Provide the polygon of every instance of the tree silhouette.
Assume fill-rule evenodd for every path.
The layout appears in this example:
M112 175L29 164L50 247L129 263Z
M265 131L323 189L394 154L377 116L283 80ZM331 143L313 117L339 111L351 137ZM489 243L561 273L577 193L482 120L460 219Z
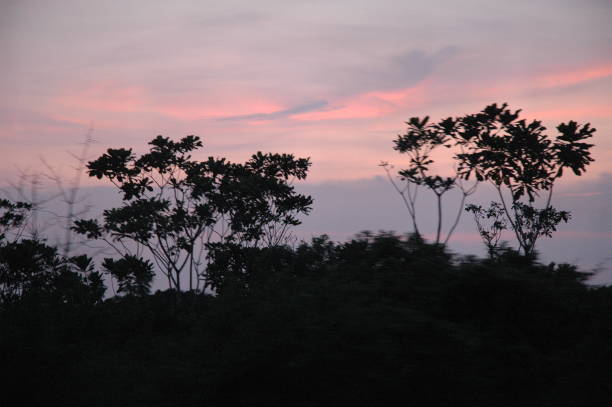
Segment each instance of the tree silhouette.
M490 258L496 257L502 232L507 229L507 225L505 217L505 211L500 203L492 201L489 207L485 209L480 205L470 204L466 205L465 210L472 213L479 233L486 247Z
M485 181L492 185L498 193L499 201L486 209L473 205L465 208L474 214L478 229L491 254L504 230L509 224L516 237L520 250L527 256L532 256L537 240L543 236L551 236L559 223L569 221L570 212L558 210L551 205L554 183L564 175L564 169L571 169L575 175L581 175L593 160L589 150L594 145L584 142L596 131L588 124L580 125L573 121L556 126L559 133L553 140L544 133L546 129L537 119L530 122L519 118L520 110L512 111L504 105L491 104L478 113L454 118L450 117L435 123L429 123L429 117L422 118L414 117L407 122L408 128L406 134L396 137L394 149L409 156L409 166L397 172L406 187L400 188L391 175L391 166L387 163L382 163L391 182L404 201L411 217L415 232L419 233L416 210L417 189L423 185L435 194L437 201L437 222L435 243L447 243L459 220L466 198L475 191L477 183ZM459 212L445 239L441 241L442 215L442 196L457 186L462 192ZM452 149L455 163L453 176L445 177L430 174L430 166L434 162L431 156L432 151L441 146ZM544 208L537 208L536 197L544 197ZM489 229L484 226L483 219L495 219ZM464 188L462 181L466 181L477 181L472 187ZM502 210L505 220L501 221Z
M90 303L100 301L104 295L105 289L101 274L94 270L92 259L85 255L70 257L59 255L57 248L48 245L41 239L22 239L22 232L31 208L30 204L0 199L0 268L0 305L16 302L26 297L51 297L60 302L76 303Z
M526 256L532 255L537 241L542 236L551 236L560 222L567 222L570 216L569 212L556 210L551 204L554 185L557 180L562 177L566 168L571 169L575 175L581 175L593 160L589 150L594 145L583 142L596 131L588 123L582 126L573 121L556 126L560 134L552 140L544 133L546 129L537 119L529 122L523 119L519 120L520 110L513 112L504 104L500 106L494 104L488 106L478 114L468 115L449 122L449 132L463 151L455 156L459 163L460 176L467 181L472 175L479 181L488 181L496 190L507 220L515 234L520 248ZM539 195L545 198L544 208L536 208L536 199Z
M105 258L102 267L113 277L118 281L118 293L122 293L127 295L142 296L149 294L154 274L153 265L150 261L131 255L127 255L117 260L110 258Z
M130 261L140 257L141 248L146 248L168 280L169 287L179 290L183 288L181 279L184 271L188 273L189 289L202 290L207 286L206 263L211 251L230 244L245 247L273 246L285 243L291 226L299 224L298 215L309 213L312 202L310 197L296 193L292 184L293 179L305 179L310 164L309 160L285 154L255 154L244 164L232 163L223 158L210 157L205 161L193 161L189 153L203 146L200 138L189 135L176 142L159 135L150 142L150 151L137 158L130 149L110 149L98 159L88 163L89 176L110 180L122 192L124 204L120 207L105 210L102 224L93 219L75 221L75 230L93 239L103 239L121 256ZM117 265L109 261L110 271Z
M415 117L406 122L407 126L406 134L398 135L394 142L394 149L400 153L408 156L408 167L398 171L403 187L395 181L391 173L393 166L386 162L380 163L386 172L388 178L395 189L400 195L410 215L415 233L420 236L420 231L418 225L416 204L420 187L424 187L435 195L437 208L435 244L447 244L450 239L460 220L466 198L475 192L477 185L465 186L462 182L456 167L453 167L454 174L450 176L442 176L431 173L430 165L435 162L431 156L433 151L439 147L452 148L454 141L449 131L450 119L444 120L438 123L430 123L428 116L422 119ZM442 241L443 213L443 195L454 189L459 189L461 193L461 199L452 224Z
M19 240L23 232L23 228L25 225L30 212L32 208L31 204L24 202L13 202L7 199L0 199L0 241L10 238L6 233L12 233L12 240Z

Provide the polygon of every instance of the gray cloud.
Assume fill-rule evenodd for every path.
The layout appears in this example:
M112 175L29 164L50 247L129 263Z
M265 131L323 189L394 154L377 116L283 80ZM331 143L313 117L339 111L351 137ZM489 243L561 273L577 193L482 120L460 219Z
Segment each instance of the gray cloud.
M446 46L436 52L429 53L422 50L410 50L384 58L374 64L358 65L349 68L342 72L330 72L336 90L342 93L355 93L406 88L417 84L431 74L439 64L445 63L460 50L456 46Z
M296 106L290 108L269 113L260 113L244 115L229 116L217 119L223 121L243 121L266 120L271 120L282 119L294 114L310 112L323 110L328 105L328 101L316 101Z

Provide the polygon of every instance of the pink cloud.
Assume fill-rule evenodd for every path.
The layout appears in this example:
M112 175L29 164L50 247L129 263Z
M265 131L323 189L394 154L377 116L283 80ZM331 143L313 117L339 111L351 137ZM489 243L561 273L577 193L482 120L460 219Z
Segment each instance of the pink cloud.
M426 100L426 91L429 81L423 81L418 85L413 87L388 91L374 91L361 94L339 101L333 105L337 107L322 111L311 112L292 115L291 118L300 121L313 121L347 119L363 119L383 117L406 107L420 105L424 104Z
M531 90L561 88L569 86L588 82L593 80L612 77L612 62L606 62L601 64L575 69L567 69L542 73L534 73L524 76L512 78L506 78L503 84L497 84L483 87L476 93L481 96L492 97L496 97L500 95L516 95Z
M248 93L243 92L238 95L214 89L205 94L186 93L179 95L155 95L153 91L141 86L125 85L118 81L104 80L84 88L68 87L57 96L51 100L49 110L54 117L85 125L94 116L112 120L113 114L154 114L182 121L189 121L201 119L221 119L242 116L271 114L289 109L293 106L278 102L274 96ZM292 114L290 118L297 121L309 121L380 118L407 108L424 105L429 98L427 89L431 86L431 78L413 87L386 91L373 91L330 102L331 108L316 111ZM257 125L264 125L267 121L259 121L255 119L247 122Z
M83 89L75 91L71 90L67 90L53 100L52 103L67 107L86 110L103 111L125 113L141 111L148 101L145 95L145 91L142 87L132 86L121 86L109 81L102 81Z
M193 120L209 118L219 118L260 113L270 113L287 108L279 104L265 99L256 95L217 95L213 93L207 95L185 94L178 97L166 98L161 102L159 96L155 97L147 88L136 86L124 86L119 83L111 81L102 81L84 89L74 90L66 90L51 101L52 105L63 107L57 116L67 116L66 108L73 112L90 113L147 113L156 114L180 120ZM79 122L83 121L71 115L73 121Z
M257 114L266 114L275 112L284 109L284 107L276 103L256 98L245 97L234 100L220 100L216 103L212 102L206 103L196 103L162 104L156 105L151 107L151 111L160 114L181 120L214 119L220 119L244 115Z
M603 105L599 106L592 104L592 105L569 108L563 108L547 109L536 111L527 112L523 116L532 119L556 119L563 120L569 118L573 120L582 120L586 118L607 118L612 117L612 105Z
M537 80L537 85L544 88L568 86L589 81L612 76L612 63L606 63L601 65L581 68L576 70L565 71L546 74L540 76Z
M392 105L379 100L371 99L363 97L359 97L351 100L348 100L343 104L335 108L328 110L304 113L293 115L290 117L295 120L304 121L332 120L343 119L370 118L381 117L393 111Z

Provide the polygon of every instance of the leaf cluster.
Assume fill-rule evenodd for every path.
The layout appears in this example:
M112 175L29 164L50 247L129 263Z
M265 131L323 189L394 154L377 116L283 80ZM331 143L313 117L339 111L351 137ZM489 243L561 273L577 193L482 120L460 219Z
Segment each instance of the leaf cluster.
M127 255L117 260L110 258L105 258L101 266L118 281L118 293L123 294L137 296L143 296L149 294L154 274L153 265L150 261L131 255Z
M32 208L31 204L24 202L13 202L9 200L1 198L0 201L0 241L6 238L6 232L13 229L18 228L26 221L29 213Z
M58 254L57 248L47 245L43 242L29 239L24 239L19 241L7 242L0 242L0 305L5 305L29 298L36 299L46 298L60 303L83 304L95 303L101 301L104 295L105 287L101 274L93 269L92 259L86 256L78 256L66 258Z
M406 134L396 137L394 149L409 156L409 167L398 172L403 180L416 187L424 185L435 194L438 200L438 230L436 242L439 241L441 225L441 195L459 185L463 192L461 207L468 194L460 182L475 179L476 183L486 181L497 189L500 200L487 210L475 205L470 205L465 209L474 214L478 229L490 252L499 240L502 231L509 225L515 234L520 247L527 255L532 254L538 237L551 236L559 223L569 221L569 212L557 210L550 205L554 183L564 175L564 169L569 169L576 175L581 175L593 160L590 149L594 146L586 141L597 131L588 124L580 125L573 120L556 126L558 134L553 138L546 134L546 128L539 119L530 121L520 118L521 110L511 111L506 103L486 106L481 112L454 118L450 117L435 123L429 122L429 116L422 119L415 117L406 122L408 126ZM430 151L439 146L453 148L456 174L452 177L442 177L428 172L433 161ZM395 189L401 193L416 226L415 192L411 194L408 186L406 190ZM536 198L543 196L546 203L543 209L536 209ZM483 224L484 219L494 220L488 228Z
M593 161L589 149L594 145L583 142L592 136L595 131L588 123L582 126L572 121L567 124L560 124L557 128L561 134L552 139L545 134L546 129L539 120L527 121L519 118L521 110L511 111L505 103L499 106L495 104L489 105L481 113L464 116L455 120L449 134L465 151L456 155L458 162L460 176L467 181L473 174L478 181L488 180L499 186L505 186L511 190L513 200L518 200L526 196L532 203L542 190L550 190L556 179L562 176L564 168L571 168L576 175L580 175L588 164Z
M284 243L289 227L300 224L299 215L309 213L313 198L296 193L292 181L304 179L310 166L309 158L296 158L290 154L255 153L246 163L233 163L223 158L209 157L204 161L192 160L191 153L203 145L197 136L187 136L175 142L166 137L158 136L149 143L150 151L138 157L129 149L108 149L106 153L87 165L90 176L107 179L119 189L123 196L123 206L104 210L102 222L94 219L76 221L73 229L91 239L104 239L122 255L126 254L125 242L132 242L147 248L175 287L180 288L180 273L189 268L191 289L193 277L202 277L202 253L209 251L214 243L249 245L275 245Z

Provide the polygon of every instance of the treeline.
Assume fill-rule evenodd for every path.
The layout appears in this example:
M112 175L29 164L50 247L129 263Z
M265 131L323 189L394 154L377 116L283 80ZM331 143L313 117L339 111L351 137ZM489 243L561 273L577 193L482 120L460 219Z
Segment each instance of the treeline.
M551 205L553 185L566 171L580 175L592 160L587 140L595 129L572 122L558 126L559 135L552 141L539 121L526 122L505 106L490 105L479 113L433 123L427 119L411 118L406 133L395 139L395 149L409 158L407 167L393 174L389 164L382 165L406 205L414 234L362 233L346 243L334 243L325 236L297 244L290 231L312 209L312 198L296 192L293 183L306 177L311 160L287 154L256 153L244 163L232 163L223 158L192 159L192 153L204 145L193 135L174 141L160 135L149 143L149 151L138 156L130 149L112 149L89 163L81 155L79 168L115 186L122 196L121 206L105 209L98 218L79 219L75 189L60 189L67 205L65 242L59 248L45 240L33 221L40 203L0 199L0 360L2 364L2 397L16 405L255 406L389 405L398 403L433 406L599 406L612 399L612 287L586 286L589 275L568 264L540 264L535 243L571 216ZM471 212L489 255L484 259L450 253L446 246L464 210ZM438 214L433 242L423 240L416 205L419 189L435 194ZM455 151L456 173L446 177L432 172L432 151L441 147ZM487 208L465 202L479 184L491 184L500 197ZM458 210L444 231L442 200L451 189L461 190ZM93 241L111 253L97 259L81 253ZM155 277L167 281L167 290L150 293ZM504 242L504 233L515 236L516 250Z
M399 400L416 405L601 406L612 393L612 288L584 286L585 275L571 265L541 265L509 249L495 259L458 258L414 236L404 238L391 234L362 234L347 243L335 244L323 236L295 247L253 249L231 257L233 273L219 273L217 295L169 290L145 296L127 295L101 300L88 287L80 295L66 296L63 285L52 291L34 291L3 307L0 313L4 397L28 404L159 406L296 405L392 405Z

